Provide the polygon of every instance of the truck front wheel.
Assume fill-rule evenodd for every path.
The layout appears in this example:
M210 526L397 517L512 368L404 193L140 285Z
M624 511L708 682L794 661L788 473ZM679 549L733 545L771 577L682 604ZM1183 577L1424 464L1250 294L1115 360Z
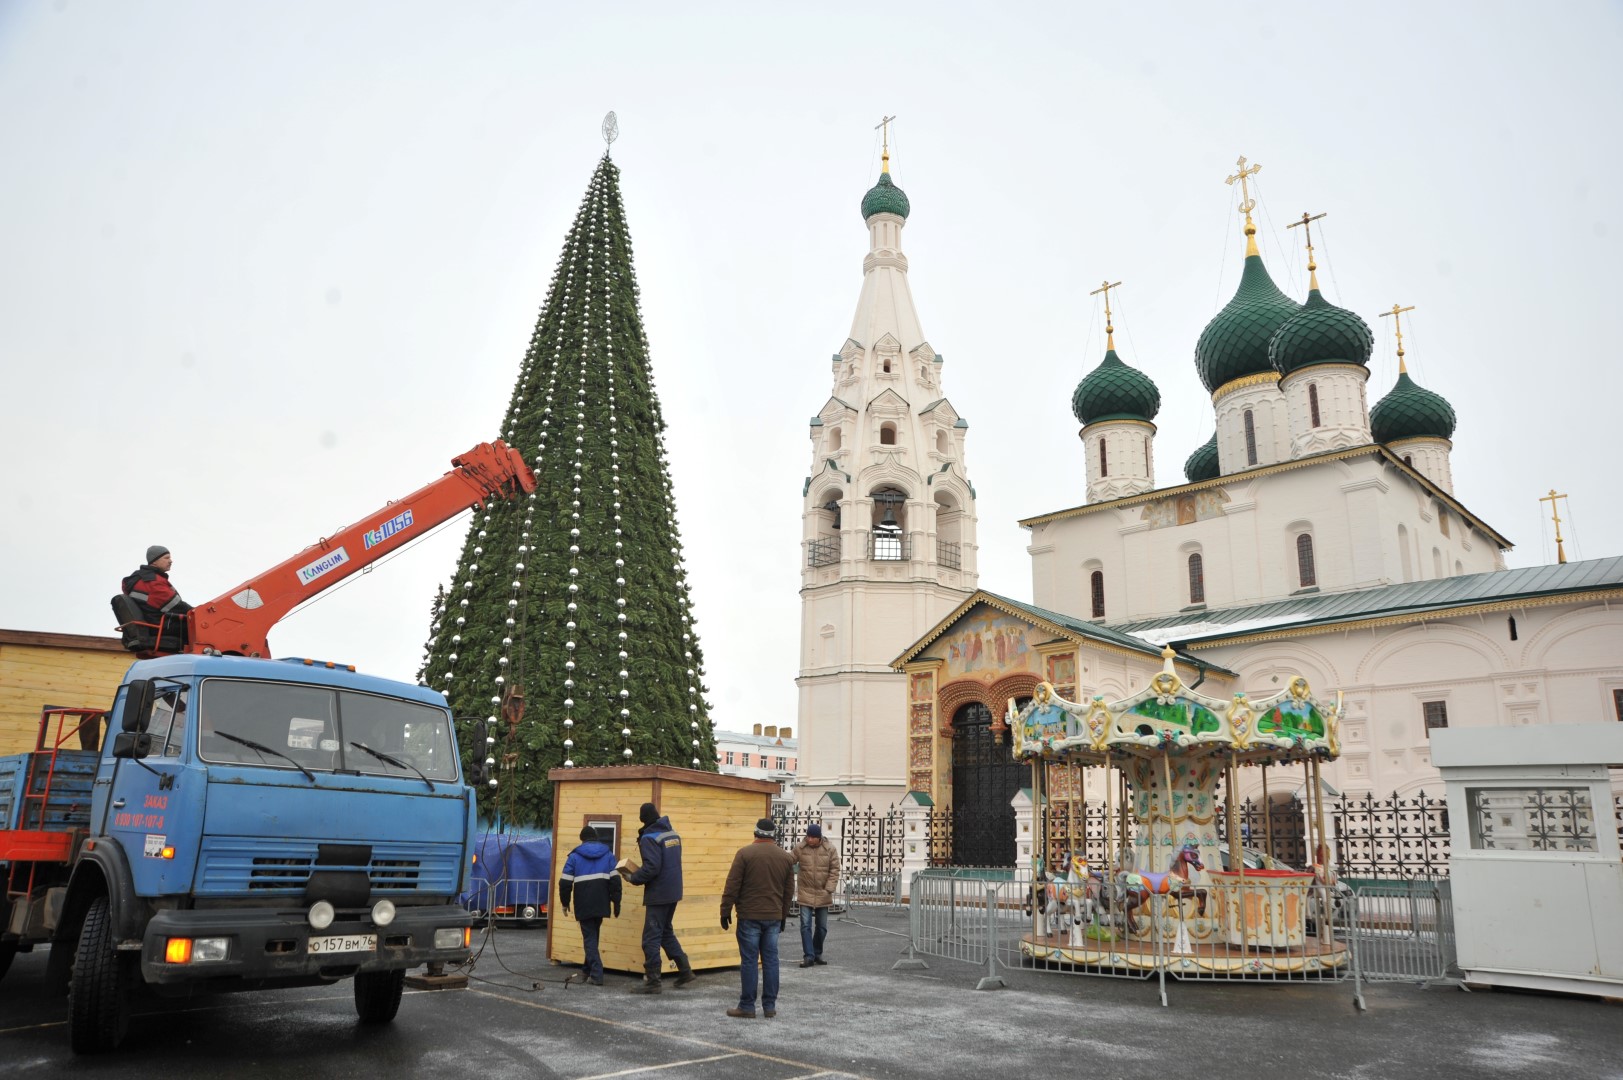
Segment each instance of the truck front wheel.
M0 942L0 978L4 977L10 966L17 950L16 942Z
M392 1021L396 1015L401 1001L405 974L404 970L361 972L354 977L354 989L356 1009L362 1023L379 1024Z
M81 929L70 983L70 1042L75 1053L99 1053L115 1049L125 1036L128 1025L131 966L116 949L109 902L103 895L91 902Z

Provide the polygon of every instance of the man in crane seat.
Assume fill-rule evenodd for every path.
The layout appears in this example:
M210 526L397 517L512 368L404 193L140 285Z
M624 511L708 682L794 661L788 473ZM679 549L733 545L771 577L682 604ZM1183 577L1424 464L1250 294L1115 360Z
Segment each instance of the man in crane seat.
M162 627L159 647L183 647L185 643L185 615L193 607L182 599L168 579L173 559L168 547L154 544L147 549L145 563L123 579L120 591L136 604L143 620L155 628Z

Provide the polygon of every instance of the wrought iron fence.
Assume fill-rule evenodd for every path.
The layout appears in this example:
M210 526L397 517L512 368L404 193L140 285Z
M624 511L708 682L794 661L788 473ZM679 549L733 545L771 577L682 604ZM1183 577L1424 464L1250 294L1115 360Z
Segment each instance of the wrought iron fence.
M826 821L818 808L780 809L774 812L780 847L791 848L803 839L808 825L818 822L826 839L836 845L841 864L841 884L838 889L850 903L875 904L900 904L901 872L904 849L904 823L893 806L882 810L869 805Z
M1325 830L1336 870L1342 876L1373 879L1442 877L1448 874L1450 843L1447 804L1422 792L1411 796L1344 796L1324 801ZM1309 848L1306 805L1294 798L1265 804L1248 799L1235 809L1244 848L1292 867L1305 868L1315 861ZM1107 828L1114 829L1113 846L1119 846L1124 826L1119 814L1107 827L1105 806L1096 802L1080 804L1057 800L1047 807L1045 863L1052 866L1066 852L1081 851L1094 866L1106 865ZM1219 837L1227 843L1227 811L1221 804L1215 817ZM1129 813L1124 831L1129 847L1137 835L1138 822ZM932 861L932 865L950 865L950 857ZM1623 819L1623 796L1618 796L1619 813Z
M837 564L840 560L841 554L841 543L839 535L831 537L812 539L808 544L808 564L812 567L820 567Z

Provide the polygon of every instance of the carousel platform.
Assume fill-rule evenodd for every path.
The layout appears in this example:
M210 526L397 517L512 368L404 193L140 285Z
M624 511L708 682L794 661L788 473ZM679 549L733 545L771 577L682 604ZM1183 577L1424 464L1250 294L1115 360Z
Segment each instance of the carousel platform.
M1321 941L1314 937L1279 948L1221 943L1188 943L1176 949L1174 943L1150 939L1088 940L1074 946L1065 935L1045 936L1025 933L1020 940L1020 953L1037 964L1121 974L1141 973L1147 975L1163 969L1174 975L1244 977L1289 979L1324 975L1351 963L1350 945L1340 940Z

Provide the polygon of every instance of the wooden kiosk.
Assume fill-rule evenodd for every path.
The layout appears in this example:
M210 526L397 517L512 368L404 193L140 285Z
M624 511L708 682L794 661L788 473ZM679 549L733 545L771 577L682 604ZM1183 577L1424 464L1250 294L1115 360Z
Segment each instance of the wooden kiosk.
M674 929L694 969L723 968L740 964L735 934L721 929L719 922L720 899L735 852L752 841L756 821L771 814L771 799L780 787L774 782L664 765L634 765L606 767L555 768L547 776L553 782L555 843L549 895L556 897L562 868L584 825L593 825L619 858L641 863L638 851L639 807L653 801L682 839L684 896L675 913ZM644 964L641 942L644 888L625 884L621 918L604 920L599 946L604 969L642 975ZM578 922L554 904L549 918L548 957L556 963L581 964L585 957ZM675 972L675 965L665 957L665 972Z

